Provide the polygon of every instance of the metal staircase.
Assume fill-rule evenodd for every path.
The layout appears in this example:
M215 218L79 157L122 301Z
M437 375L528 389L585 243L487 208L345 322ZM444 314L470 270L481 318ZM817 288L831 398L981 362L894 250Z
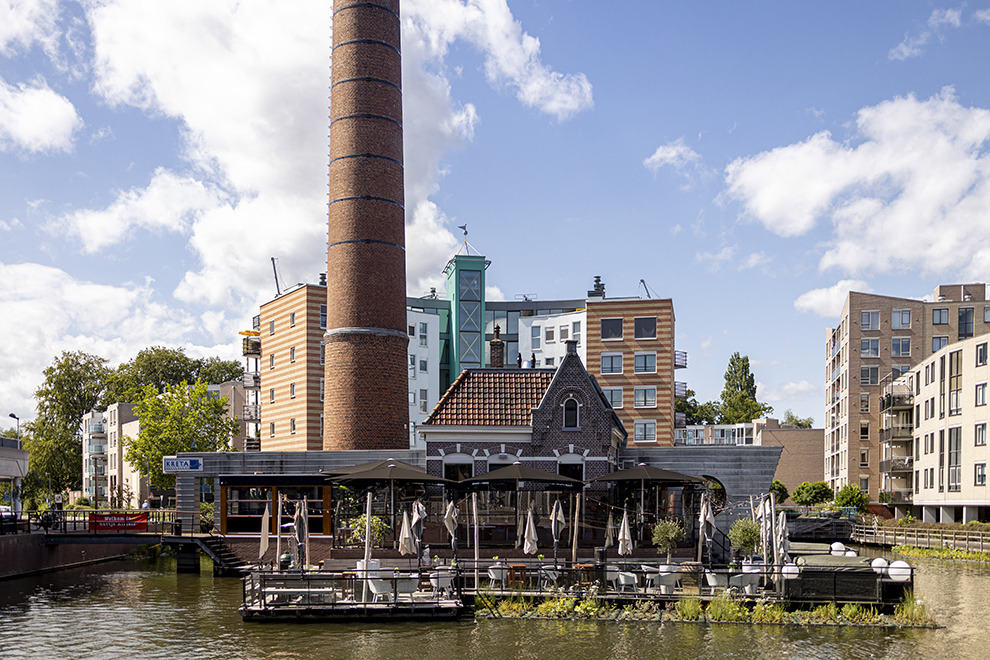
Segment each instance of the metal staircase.
M208 536L195 536L196 543L213 561L213 575L218 576L227 576L240 577L249 571L249 565L241 560L232 549L224 537L212 533Z

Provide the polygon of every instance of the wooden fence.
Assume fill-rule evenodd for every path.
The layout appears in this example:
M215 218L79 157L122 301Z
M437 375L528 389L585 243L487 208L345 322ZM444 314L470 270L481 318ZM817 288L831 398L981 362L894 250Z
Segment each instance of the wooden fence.
M889 546L908 545L923 548L949 548L979 552L990 552L990 533L971 530L950 530L933 528L897 527L856 525L853 530L852 539L859 543Z

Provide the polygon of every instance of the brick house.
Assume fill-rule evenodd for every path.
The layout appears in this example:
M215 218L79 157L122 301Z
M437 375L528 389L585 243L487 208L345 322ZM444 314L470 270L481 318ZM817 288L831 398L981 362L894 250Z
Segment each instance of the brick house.
M625 446L628 434L594 377L587 372L577 353L575 341L568 341L565 357L555 369L466 369L461 373L419 429L425 443L427 469L430 473L456 479L474 476L517 462L548 471L583 480L606 474L614 469L619 449Z

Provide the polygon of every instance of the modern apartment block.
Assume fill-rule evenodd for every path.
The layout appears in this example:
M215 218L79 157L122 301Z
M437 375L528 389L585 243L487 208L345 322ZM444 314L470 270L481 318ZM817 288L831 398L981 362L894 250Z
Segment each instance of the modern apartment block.
M103 412L92 412L83 416L80 427L83 451L83 495L89 498L92 503L104 506L137 507L148 496L147 483L125 459L126 449L125 437L136 437L139 430L139 423L133 411L133 403L114 403Z
M836 490L847 484L857 484L874 503L880 500L881 424L881 380L890 373L894 380L946 346L990 331L990 304L986 300L986 284L938 285L931 301L926 301L856 292L850 292L847 296L839 323L825 332L825 396L824 479Z
M990 500L986 483L988 406L987 388L990 371L988 364L988 346L990 335L984 334L948 345L925 359L907 374L885 383L882 400L884 451L881 471L884 484L880 499L894 507L897 518L909 513L928 522L968 522L990 518Z
M525 297L521 300L488 300L485 294L485 272L490 262L482 256L458 254L445 266L446 295L434 292L422 298L407 298L408 418L409 447L423 448L416 430L463 369L490 366L490 343L497 325L503 343L505 368L514 369L535 357L534 367L555 367L565 354L565 341L575 338L582 361L608 394L620 418L638 445L673 445L674 398L686 394L686 384L673 381L674 369L687 366L687 353L674 350L674 313L671 299L605 299L600 277L586 298L543 301ZM320 416L323 412L321 382L326 354L321 347L326 311L323 285L299 284L263 306L256 325L260 333L260 368L258 374L246 373L245 382L257 383L260 392L261 450L310 450L322 447Z

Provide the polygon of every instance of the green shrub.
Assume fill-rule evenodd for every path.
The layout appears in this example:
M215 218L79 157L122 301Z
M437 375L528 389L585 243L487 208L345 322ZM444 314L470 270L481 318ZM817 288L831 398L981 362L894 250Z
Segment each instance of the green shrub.
M760 525L751 519L743 518L739 518L731 527L728 535L733 547L738 548L747 554L752 554L760 540Z
M376 547L380 547L384 545L391 529L386 520L377 516L371 516L371 529L372 545ZM364 544L366 527L365 515L362 514L356 518L349 520L348 523L351 528L351 532L348 538L348 543L355 544Z
M735 621L746 621L749 617L749 613L747 609L739 599L724 591L708 603L706 610L709 620L716 621L730 622Z
M839 490L834 499L834 505L838 507L854 507L861 513L867 512L868 499L866 494L861 491L859 487L853 484L848 484Z
M791 500L796 504L800 506L813 506L825 503L831 501L834 496L833 492L826 482L822 481L816 482L804 482L797 486L794 491L790 496Z
M684 538L685 530L679 521L665 519L657 522L654 526L652 532L652 541L657 547L658 554L666 552L668 565L670 563L672 551L676 546L678 542Z
M679 599L676 604L675 609L680 618L686 620L696 620L700 619L702 611L702 605L700 599L687 597Z
M780 623L784 621L786 611L783 604L775 604L763 602L758 602L754 607L751 614L751 620L755 623Z

